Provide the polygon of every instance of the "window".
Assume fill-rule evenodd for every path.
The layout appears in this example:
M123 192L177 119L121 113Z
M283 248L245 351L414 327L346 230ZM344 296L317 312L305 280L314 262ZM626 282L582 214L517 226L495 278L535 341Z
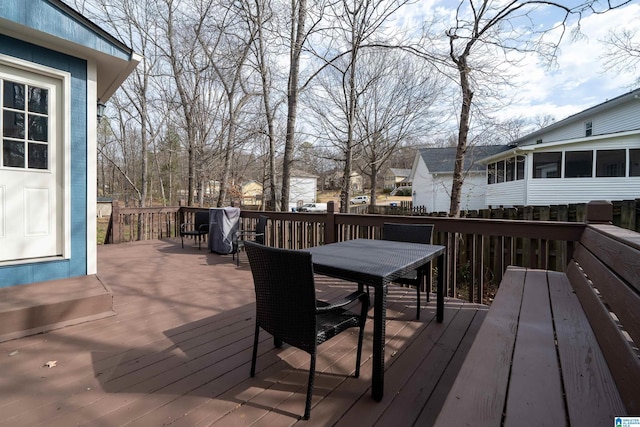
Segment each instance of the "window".
M569 178L592 177L593 175L592 169L593 165L593 151L567 151L565 154L565 178Z
M626 151L622 148L617 150L598 150L596 153L596 177L625 177L626 159Z
M640 149L629 149L629 176L640 176Z
M585 136L592 136L592 123L593 122L589 121L585 123Z
M515 158L510 158L505 160L506 174L506 181L514 181L515 179L515 170L514 168Z
M526 157L522 156L517 156L516 159L516 180L521 180L525 179L525 161Z
M545 153L534 153L533 158L533 178L560 178L562 153L560 152L549 152Z
M8 80L2 80L2 115L0 120L2 124L1 156L2 160L0 166L12 168L48 169L48 144L49 134L48 89L41 88Z
M496 163L492 163L488 165L488 167L487 180L488 184L494 184L496 181Z
M497 161L496 181L497 183L501 183L505 181L505 161L499 161L498 163Z

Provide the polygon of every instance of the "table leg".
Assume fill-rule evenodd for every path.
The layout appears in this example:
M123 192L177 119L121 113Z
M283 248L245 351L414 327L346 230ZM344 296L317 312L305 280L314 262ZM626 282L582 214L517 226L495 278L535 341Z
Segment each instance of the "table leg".
M437 289L436 312L437 323L438 322L442 323L444 316L444 297L445 285L444 287L446 273L445 270L445 253L444 253L438 257L437 266L438 270Z
M374 304L374 319L373 342L373 352L372 359L373 363L372 370L372 397L377 401L382 400L384 392L384 362L386 314L386 307L387 285L380 287L375 287Z

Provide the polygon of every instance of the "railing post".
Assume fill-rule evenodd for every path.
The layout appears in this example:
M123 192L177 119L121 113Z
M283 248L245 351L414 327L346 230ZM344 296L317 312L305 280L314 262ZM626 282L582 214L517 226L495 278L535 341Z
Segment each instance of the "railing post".
M120 243L121 230L119 212L119 200L112 200L111 225L111 243Z
M327 211L325 219L324 236L324 244L333 243L337 241L337 233L335 225L335 202L330 200L327 204Z
M588 202L587 209L586 222L590 224L608 224L612 223L613 219L613 206L611 202L607 201L599 200Z

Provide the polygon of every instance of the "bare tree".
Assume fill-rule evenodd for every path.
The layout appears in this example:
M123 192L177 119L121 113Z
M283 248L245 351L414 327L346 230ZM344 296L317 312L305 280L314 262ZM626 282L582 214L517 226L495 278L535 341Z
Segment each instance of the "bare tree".
M377 181L380 171L385 167L390 156L402 146L424 139L428 134L433 134L438 124L430 110L437 100L441 85L434 73L430 71L426 63L418 63L416 59L400 51L391 51L387 49L370 49L363 53L363 63L357 75L359 82L358 86L362 87L355 119L355 129L356 139L360 141L361 162L357 162L361 173L369 177L371 185L371 203L375 205Z
M626 72L635 74L640 67L640 28L617 28L609 32L603 41L608 48L608 50L603 58L603 65L606 70L621 73ZM640 76L635 79L634 86L640 85Z

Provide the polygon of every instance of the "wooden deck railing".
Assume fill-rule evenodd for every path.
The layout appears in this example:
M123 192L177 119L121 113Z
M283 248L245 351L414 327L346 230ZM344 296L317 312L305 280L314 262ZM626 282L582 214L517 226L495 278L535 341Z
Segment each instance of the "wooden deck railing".
M328 203L328 213L308 213L241 211L241 229L253 230L259 215L267 215L269 219L266 234L266 244L279 248L299 249L356 238L380 238L384 222L409 223L429 223L435 225L434 243L447 246L446 281L448 285L448 295L476 302L486 302L490 301L508 265L563 271L573 252L574 242L578 241L585 227L585 223L569 222L493 219L384 215L362 215L337 213L333 203ZM112 215L113 225L109 242L117 243L127 241L179 236L179 224L189 221L198 208L175 208L137 208L115 209ZM611 221L610 209L603 215L597 203L589 204L588 221Z

